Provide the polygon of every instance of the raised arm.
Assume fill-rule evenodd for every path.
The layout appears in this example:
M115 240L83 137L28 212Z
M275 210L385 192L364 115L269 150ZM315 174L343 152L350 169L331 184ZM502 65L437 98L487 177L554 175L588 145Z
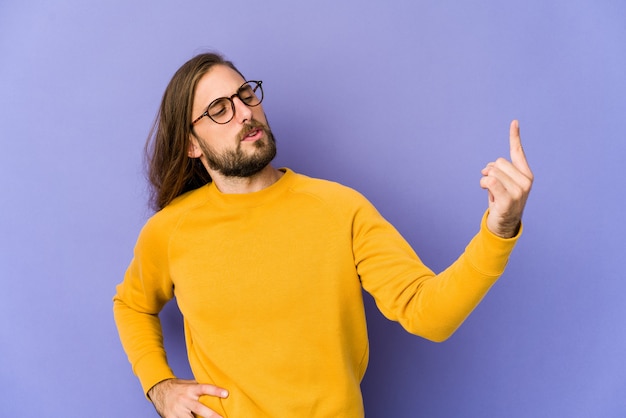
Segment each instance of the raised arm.
M520 232L522 213L532 184L533 176L521 146L517 121L512 121L510 128L511 162L501 158L487 165L480 183L489 193L489 208L482 220L480 230L472 239L461 256L445 270L437 274L428 269L412 251L408 244L376 213L365 207L357 215L355 222L354 248L357 267L363 287L373 295L380 310L388 318L400 322L408 331L434 341L442 341L451 336L482 299L504 271Z

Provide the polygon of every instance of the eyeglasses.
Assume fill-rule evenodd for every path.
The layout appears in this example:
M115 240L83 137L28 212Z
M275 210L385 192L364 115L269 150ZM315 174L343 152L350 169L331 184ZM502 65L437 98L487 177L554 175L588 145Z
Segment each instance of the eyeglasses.
M223 97L216 99L210 103L204 113L202 114L192 122L192 127L201 119L206 116L216 123L221 124L225 124L231 121L235 114L235 105L232 98L238 97L246 106L253 107L259 105L263 99L262 81L247 81L239 87L236 93L229 97Z

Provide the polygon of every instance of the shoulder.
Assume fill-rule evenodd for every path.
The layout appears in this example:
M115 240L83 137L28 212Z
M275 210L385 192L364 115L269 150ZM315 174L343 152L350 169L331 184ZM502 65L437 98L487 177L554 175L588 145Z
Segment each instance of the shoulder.
M295 179L290 188L293 193L298 193L307 194L323 200L336 201L338 199L343 202L348 201L366 201L365 197L360 193L354 189L345 185L333 181L317 178L309 177L305 175L294 173Z
M358 213L376 211L376 210L366 197L358 191L350 187L337 182L323 179L310 177L300 174L295 174L296 178L292 183L290 189L290 193L300 201L304 200L312 204L314 202L332 212L337 214L342 213L346 216L353 217Z
M188 212L206 203L207 199L206 186L201 188L191 191L179 196L164 208L153 214L147 221L142 230L140 235L149 236L154 239L157 236L168 236L176 227L182 218L184 218Z

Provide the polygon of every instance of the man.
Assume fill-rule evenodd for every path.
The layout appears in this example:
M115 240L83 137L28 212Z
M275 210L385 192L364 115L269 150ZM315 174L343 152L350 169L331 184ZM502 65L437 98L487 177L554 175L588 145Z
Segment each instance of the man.
M366 370L369 352L361 288L372 294L383 315L402 324L410 332L438 342L450 337L502 273L521 229L521 215L534 178L522 150L517 121L510 128L511 162L501 158L483 168L480 185L488 190L489 205L479 231L456 262L438 276L426 268L407 243L361 194L343 186L271 166L276 152L275 142L262 107L263 89L261 81L247 81L231 63L214 54L202 54L185 63L175 74L165 92L149 148L149 170L157 212L141 231L132 261L114 299L114 312L122 343L149 399L162 417L363 417L360 382ZM189 361L196 381L177 380L166 361L158 312L175 295L183 316Z

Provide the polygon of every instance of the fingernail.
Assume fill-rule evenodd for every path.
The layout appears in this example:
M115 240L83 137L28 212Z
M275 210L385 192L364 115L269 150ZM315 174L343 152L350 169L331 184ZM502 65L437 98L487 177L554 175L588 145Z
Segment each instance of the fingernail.
M228 392L227 390L223 390L221 394L221 397L225 398L228 397Z

